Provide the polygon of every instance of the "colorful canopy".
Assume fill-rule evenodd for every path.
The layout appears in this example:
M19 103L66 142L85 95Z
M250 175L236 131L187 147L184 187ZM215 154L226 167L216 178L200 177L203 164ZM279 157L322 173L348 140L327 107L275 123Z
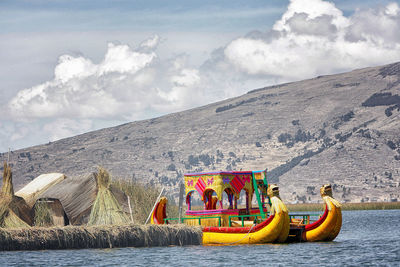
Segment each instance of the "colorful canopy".
M247 191L251 196L254 191L252 179L253 171L233 171L229 172L225 171L221 171L219 172L193 173L185 174L185 192L186 196L190 193L195 190L199 193L203 200L205 190L211 189L216 192L218 200L222 200L222 194L226 189L230 189L238 199L241 192L243 190ZM263 179L264 172L254 172L256 180Z

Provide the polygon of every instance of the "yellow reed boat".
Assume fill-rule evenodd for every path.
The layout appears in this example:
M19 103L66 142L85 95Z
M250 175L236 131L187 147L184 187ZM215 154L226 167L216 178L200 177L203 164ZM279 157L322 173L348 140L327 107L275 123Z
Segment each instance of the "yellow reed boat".
M167 201L164 197L159 201L151 215L151 224L162 224L177 220L181 223L202 227L203 235L203 244L223 244L227 245L238 244L251 244L316 241L332 241L338 234L341 227L341 212L339 202L332 197L332 189L330 185L326 185L321 188L321 195L326 203L325 213L315 222L310 222L310 216L302 213L303 220L296 219L296 215L291 215L279 195L279 186L267 184L267 171L263 171L217 172L197 173L185 174L185 192L187 208L185 216L178 218L166 218L165 208ZM198 193L200 198L195 205L201 201L204 205L203 209L193 209L193 196ZM245 206L239 207L238 203L241 195L245 195ZM257 207L252 207L252 200L255 194ZM307 217L307 222L303 219Z

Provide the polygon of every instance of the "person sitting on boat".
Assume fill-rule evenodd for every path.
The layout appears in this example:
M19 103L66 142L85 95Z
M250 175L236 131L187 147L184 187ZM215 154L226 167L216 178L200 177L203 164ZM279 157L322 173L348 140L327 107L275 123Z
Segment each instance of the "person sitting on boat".
M213 191L210 190L205 193L206 202L205 203L205 209L208 210L215 210L218 200L217 196L212 196L213 192Z

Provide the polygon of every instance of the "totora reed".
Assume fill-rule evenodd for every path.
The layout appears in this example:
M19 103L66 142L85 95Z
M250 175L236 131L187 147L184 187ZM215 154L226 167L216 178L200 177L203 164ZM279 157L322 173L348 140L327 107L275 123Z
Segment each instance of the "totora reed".
M15 196L13 188L12 179L12 174L11 167L6 163L4 163L3 172L3 182L0 194L0 227L4 228L23 227L29 227L32 223L32 216L31 211L24 199L19 197Z
M0 229L0 251L17 250L34 250L59 249L107 248L126 247L136 247L165 246L174 245L178 246L189 245L200 245L202 241L202 232L200 228L180 225L175 225L171 226L165 225L132 225L104 226L96 226L84 227L78 226L56 227L47 228L41 227L18 229Z
M120 204L115 197L110 188L111 184L111 178L108 172L103 168L99 166L99 170L97 174L95 174L97 185L97 196L95 200L91 211L89 220L88 225L95 225L124 224L129 223L129 219L127 215L123 211Z

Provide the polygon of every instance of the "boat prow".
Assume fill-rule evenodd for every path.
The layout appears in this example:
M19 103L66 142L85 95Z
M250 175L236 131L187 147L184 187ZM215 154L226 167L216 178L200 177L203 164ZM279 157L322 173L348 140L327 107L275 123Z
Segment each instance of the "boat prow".
M332 197L332 190L331 185L323 185L320 190L321 195L326 205L324 214L315 222L311 224L305 225L305 227L302 236L302 241L331 241L335 239L339 233L341 229L342 222L341 205L337 200Z
M166 208L167 202L168 202L166 197L161 197L159 201L156 204L151 215L151 219L150 223L153 224L163 224L165 223L164 219L166 218Z
M221 244L225 245L242 244L257 244L264 243L283 242L287 239L289 231L289 218L288 211L285 205L279 197L279 188L273 185L268 187L268 195L270 196L272 205L271 214L268 218L259 224L248 227L203 227L203 244Z

